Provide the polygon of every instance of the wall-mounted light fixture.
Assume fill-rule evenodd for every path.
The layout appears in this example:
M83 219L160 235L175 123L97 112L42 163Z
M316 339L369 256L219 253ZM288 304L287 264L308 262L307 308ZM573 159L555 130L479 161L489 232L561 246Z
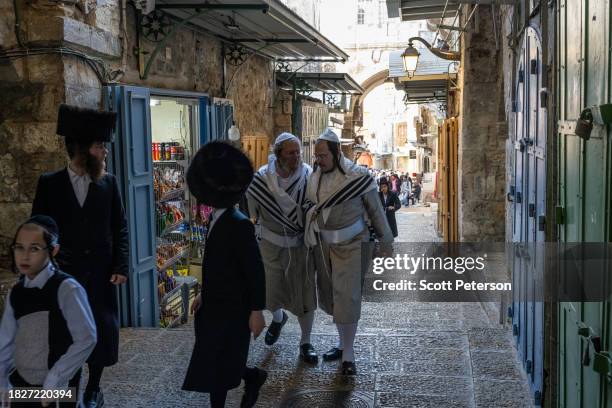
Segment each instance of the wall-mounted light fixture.
M430 52L440 58L448 60L459 61L461 56L459 52L449 51L445 50L446 47L439 48L435 48L421 37L411 37L408 41L408 46L401 55L405 71L407 71L409 77L412 77L416 71L420 54L417 49L413 45L413 41L418 41L424 44Z
M228 130L228 139L231 141L236 141L240 140L240 132L238 128L235 124L235 122L233 122L231 127Z

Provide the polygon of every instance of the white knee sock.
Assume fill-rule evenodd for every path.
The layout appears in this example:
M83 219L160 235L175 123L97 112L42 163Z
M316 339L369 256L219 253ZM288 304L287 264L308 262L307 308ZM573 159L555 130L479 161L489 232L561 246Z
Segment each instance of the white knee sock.
M339 338L337 347L339 350L343 350L344 348L343 337L343 328L341 324L336 323L336 325L338 333L338 338Z
M283 318L283 310L284 309L280 308L277 310L272 312L273 318L273 322L280 323L282 322Z
M301 336L300 345L307 344L305 343L310 343L310 338L314 320L314 310L306 313L301 317L297 318L301 329Z
M341 334L341 340L344 347L343 350L342 361L347 361L354 362L355 359L354 354L354 343L356 335L357 327L357 323L353 323L349 324L338 324L338 329Z

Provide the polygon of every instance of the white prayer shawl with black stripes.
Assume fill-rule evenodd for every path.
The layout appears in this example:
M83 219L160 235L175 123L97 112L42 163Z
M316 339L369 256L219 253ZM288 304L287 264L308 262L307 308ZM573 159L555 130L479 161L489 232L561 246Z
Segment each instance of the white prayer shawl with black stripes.
M333 206L339 205L352 199L363 195L378 188L376 182L367 169L342 156L340 164L344 171L345 175L338 171L334 175L337 180L334 180L335 188L330 192L317 197L317 191L319 187L322 174L320 168L315 171L309 179L304 207L306 211L305 232L305 242L308 247L314 247L317 243L316 233L319 229L316 220L318 214L321 213L323 217L323 221L326 222Z
M303 232L304 228L304 222L302 206L304 202L305 198L308 177L312 173L312 169L306 164L302 163L300 168L291 175L288 181L288 186L286 190L281 188L278 180L279 176L276 170L276 157L271 154L268 164L263 166L255 175L253 181L247 190L247 194L269 213L273 219L283 227L290 235L294 235Z

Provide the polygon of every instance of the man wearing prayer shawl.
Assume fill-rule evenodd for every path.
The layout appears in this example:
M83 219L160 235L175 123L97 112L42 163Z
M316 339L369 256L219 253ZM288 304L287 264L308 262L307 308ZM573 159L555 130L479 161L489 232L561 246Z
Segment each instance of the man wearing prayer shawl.
M306 197L308 209L306 214L305 235L305 243L312 251L316 269L318 302L320 309L333 316L339 335L339 345L324 354L323 359L327 361L342 359L342 373L346 375L355 375L356 371L353 345L361 310L362 276L368 266L368 262L362 262L362 243L369 240L369 230L366 224L366 219L371 224L379 240L388 247L394 240L380 201L376 182L366 169L352 162L342 155L339 138L331 129L327 129L318 139L315 146L316 169L308 181Z
M282 133L277 138L274 145L274 154L270 156L269 163L258 170L247 192L249 211L251 218L258 223L259 246L265 266L266 278L266 308L273 313L273 320L269 327L265 337L265 343L270 346L277 341L281 330L288 318L286 310L297 316L302 332L300 343L300 356L303 361L313 364L317 364L318 358L310 340L316 304L313 261L307 257L303 239L304 225L304 214L302 208L304 202L308 177L312 173L312 169L302 161L300 139L289 133Z

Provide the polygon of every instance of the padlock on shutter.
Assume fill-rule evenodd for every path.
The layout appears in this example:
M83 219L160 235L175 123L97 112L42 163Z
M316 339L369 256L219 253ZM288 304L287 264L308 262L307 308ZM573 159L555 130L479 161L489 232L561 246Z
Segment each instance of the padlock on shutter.
M580 117L576 123L576 127L574 133L585 140L589 140L593 127L593 120L590 111L586 110L581 113Z
M604 351L602 352L594 354L593 365L593 369L594 371L605 375L610 373L610 365L612 362L612 357L609 352Z

